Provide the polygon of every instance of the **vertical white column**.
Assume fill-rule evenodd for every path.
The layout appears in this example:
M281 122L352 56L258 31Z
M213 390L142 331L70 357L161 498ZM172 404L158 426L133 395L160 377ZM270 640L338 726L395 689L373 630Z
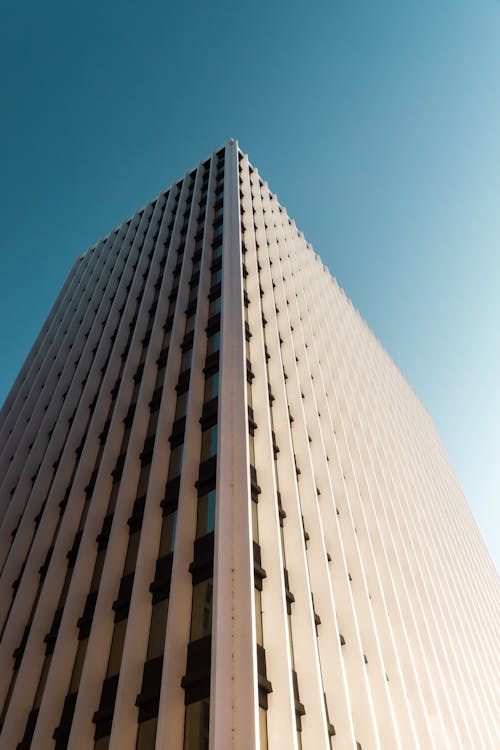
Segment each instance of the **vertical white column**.
M250 478L248 458L248 418L246 408L246 378L239 203L237 143L231 140L226 149L225 175L223 262L219 412L219 447L218 451L214 570L214 610L213 614L210 749L237 748L241 750L255 750L257 739L257 687L256 636L253 607L253 570L250 504Z

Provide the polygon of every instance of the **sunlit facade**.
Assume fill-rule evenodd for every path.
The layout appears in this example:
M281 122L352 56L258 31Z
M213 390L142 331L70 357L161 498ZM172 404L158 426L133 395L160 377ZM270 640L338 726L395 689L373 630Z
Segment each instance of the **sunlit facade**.
M5 403L0 418L0 711L0 749L107 750L446 750L498 748L497 576L427 411L256 170L232 140L78 258Z

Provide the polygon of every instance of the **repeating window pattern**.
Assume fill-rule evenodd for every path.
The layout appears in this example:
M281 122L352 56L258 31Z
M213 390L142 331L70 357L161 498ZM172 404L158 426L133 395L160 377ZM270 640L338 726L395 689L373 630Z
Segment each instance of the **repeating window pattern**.
M422 747L450 736L450 724L455 741L471 746L489 733L484 723L480 731L474 714L481 706L468 692L466 674L478 676L475 659L466 658L458 641L453 641L463 657L454 663L449 650L436 646L444 631L437 625L433 637L409 642L408 633L418 630L416 611L439 618L430 593L437 581L411 542L411 550L406 546L412 533L404 516L418 514L424 528L434 511L422 489L432 483L438 503L446 502L425 464L403 459L398 440L416 441L421 451L432 428L415 397L303 237L245 157L239 153L243 297L246 323L246 350L248 379L247 400L250 408L257 397L258 429L249 442L249 462L258 469L264 446L269 444L274 460L273 482L259 472L259 484L266 488L252 512L254 540L259 532L260 511L273 486L283 565L283 584L292 675L290 681L297 726L296 746L333 746L339 732L356 746L365 747L379 741L384 746ZM411 604L395 625L393 602L409 603L407 580L401 571L413 569L412 582L427 580L416 610ZM261 596L265 617L257 619L257 635L266 643L267 623L277 623L267 611L280 611L266 595L266 581ZM462 682L460 689L449 690L440 667L432 667L442 658ZM273 728L275 673L269 672L274 691L269 697L268 721ZM429 726L425 705L440 714L440 728ZM395 400L407 419L417 419L400 425L391 408ZM439 523L443 546L451 539L448 528ZM448 600L450 610L461 611L466 601ZM391 553L401 564L396 575L388 560ZM260 405L265 392L268 396L267 420ZM415 700L408 701L409 684L420 694ZM261 550L263 561L271 550L265 543ZM404 491L397 483L405 477L409 483ZM410 536L402 538L399 523L403 524ZM375 716L393 716L387 725ZM469 721L464 723L462 711L468 706ZM310 665L314 660L317 670L312 681ZM305 657L306 642L311 644L309 660ZM426 701L419 689L429 690ZM378 395L372 393L377 379ZM441 558L436 567L446 566ZM429 555L436 562L435 549ZM461 503L456 494L452 502Z
M314 252L244 154L231 141L78 258L1 412L0 425L0 691L0 744L9 747L81 747L192 750L212 750L210 738L229 717L216 712L213 686L226 666L212 657L221 648L234 669L238 647L252 653L255 684L249 679L235 744L269 750L283 745L298 750L337 747L494 747L493 614L485 605L498 583L477 561L481 554L467 511L427 414ZM215 626L219 600L216 560L235 543L246 549L245 589L229 592L235 604L245 597L252 629L235 624L226 643ZM221 447L234 427L245 470L235 477L221 471ZM219 531L233 511L250 535L233 525L229 541ZM223 378L238 351L238 390ZM235 391L240 409L230 411L239 424L228 429L228 407Z
M209 744L211 658L212 617L213 601L213 579L218 425L220 330L220 305L214 305L221 293L222 266L219 252L214 248L210 270L209 315L207 329L203 408L200 420L201 430L201 442L199 472L197 483L198 496L197 501L196 532L193 550L194 558L190 567L193 585L190 631L185 675L182 684L185 689L185 703L184 750L208 750ZM216 172L216 183L220 183L224 162L223 155L217 159ZM224 216L219 209L219 219Z
M87 288L101 305L103 321L116 306L115 316L101 325L100 342L107 336L108 351L98 370L99 378L92 377L99 361L99 343L89 354L83 384L92 395L86 424L75 452L64 498L45 555L24 634L15 651L12 675L3 703L2 721L6 716L52 554L66 510L81 457L95 438L94 412L106 384L107 367L118 363L104 419L99 411L102 430L84 492L84 498L74 539L68 554L68 566L51 627L46 638L46 651L22 743L28 748L32 738L71 577L88 511L98 496L102 505L102 461L111 427L117 435L116 404L125 397L129 403L122 424L122 435L108 484L108 500L104 503L102 527L95 543L96 554L83 611L78 621L78 638L66 695L54 733L55 747L67 747L98 594L117 503L122 494L131 494L122 484L125 468L134 459L130 441L134 434L140 392L149 388L149 396L142 394L141 403L149 398L149 412L142 450L136 459L141 464L127 524L128 540L116 599L112 604L114 621L100 700L94 714L94 746L99 750L108 746L122 658L153 455L162 408L163 388L169 365L174 321L185 319L185 332L180 354L178 392L171 437L164 498L160 500L162 520L155 577L151 585L151 613L142 685L136 704L138 711L137 747L154 747L164 643L168 610L168 596L174 546L179 484L182 466L192 352L207 204L211 204L212 263L210 293L207 305L212 328L206 346L212 365L206 379L206 402L218 403L218 366L213 367L220 348L220 289L222 266L224 151L213 159L214 182L209 198L208 185L212 161L207 162L147 207L79 261L66 286L65 304L77 304ZM192 641L210 634L211 583L208 578L193 585ZM59 457L52 470L43 503L39 505L30 543L37 539L36 531L43 517L61 458L68 464L66 444L80 403L85 401L86 391L81 389L65 430L51 428L49 437L58 438ZM195 535L198 540L214 534L215 517L215 486L201 489ZM162 335L154 382L145 383L145 365L162 306L164 310ZM201 461L214 462L217 450L217 422L202 431ZM176 304L185 256L192 265L185 311ZM60 304L48 328L54 340L64 319L64 309ZM27 509L39 501L35 476L24 502ZM23 577L22 567L12 587L11 605L3 622L5 627ZM136 368L131 387L125 381L131 353L135 353ZM28 522L29 513L22 514L22 500L15 505L21 510L10 538L14 541L21 521ZM49 440L40 459L41 468L51 457ZM71 384L63 395L63 411L73 391ZM80 330L76 340L90 343L89 334ZM11 493L15 498L24 487L17 487ZM166 292L169 305L160 305ZM199 196L194 197L197 176ZM81 374L75 369L73 383ZM65 377L64 367L57 377Z

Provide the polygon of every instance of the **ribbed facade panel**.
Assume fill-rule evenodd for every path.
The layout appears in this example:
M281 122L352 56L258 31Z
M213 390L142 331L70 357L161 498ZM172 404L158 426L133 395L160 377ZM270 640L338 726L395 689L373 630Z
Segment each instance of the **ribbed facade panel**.
M77 260L2 409L0 425L0 701L1 717L0 748L225 750L416 749L496 748L498 744L498 579L428 413L338 285L234 141L230 141Z

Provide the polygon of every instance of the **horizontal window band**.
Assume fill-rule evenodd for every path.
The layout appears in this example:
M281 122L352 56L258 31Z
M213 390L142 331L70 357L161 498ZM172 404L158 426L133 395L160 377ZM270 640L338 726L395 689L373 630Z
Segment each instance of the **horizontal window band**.
M91 592L87 595L82 616L78 619L77 624L79 631L78 639L82 640L89 635L97 599L97 590Z
M198 496L205 494L211 489L213 489L215 485L216 479L217 457L214 456L199 464L199 473L197 481L194 483L198 491Z
M259 544L253 541L253 549L254 571L254 583L255 587L260 591L262 591L263 584L262 583L263 579L267 577L267 573L261 564L261 552Z
M172 432L169 438L170 443L172 448L177 446L184 442L185 429L186 425L186 418L182 417L174 422L172 426Z
M127 522L129 529L130 533L137 531L141 528L144 512L146 496L142 496L142 497L135 500L133 506L132 513Z
M138 723L141 723L153 717L158 715L159 702L163 663L163 655L162 655L145 663L144 667L141 691L137 697L135 704L139 709Z
M63 608L59 607L55 612L50 630L44 638L46 646L45 654L47 655L52 654L54 649L62 617L63 612Z
M197 305L197 298L196 298L190 302L189 303L185 310L185 314L188 318L193 315L196 311Z
M74 565L78 552L82 536L83 530L80 530L76 533L72 547L67 554L68 566Z
M185 335L181 345L181 348L183 352L190 350L193 346L194 336L194 331L191 331Z
M155 572L155 577L148 590L153 594L153 604L165 599L170 595L170 591L173 557L173 552L158 559L156 563Z
M64 702L60 720L58 726L53 733L52 737L56 742L56 748L58 748L58 741L60 741L61 748L64 740L69 737L76 703L77 692L66 695Z
M258 688L259 706L267 710L268 706L268 694L272 692L272 685L267 676L266 656L264 648L259 644L257 644L257 660L258 682Z
M16 750L30 750L31 746L32 739L34 732L39 711L39 709L37 708L31 710L29 714L26 722L24 734L21 742L16 745Z
M261 488L257 481L257 473L255 467L250 463L250 472L251 492L252 498L261 494Z
M134 571L122 577L120 584L117 599L112 603L112 608L115 613L114 621L117 622L127 617L129 609L134 579Z
M160 368L167 364L168 359L169 347L164 347L160 352L159 356L156 362L156 363L159 369Z
M189 571L192 576L192 581L194 585L210 578L213 576L214 553L214 531L194 541L194 558L189 567Z
M190 378L191 370L187 369L180 373L178 381L176 388L177 393L182 393L188 390Z
M99 708L94 714L92 720L96 725L94 737L95 740L110 734L113 714L114 710L119 675L115 675L104 680L99 704Z
M205 331L209 337L220 330L221 321L221 317L220 313L216 313L216 314L212 316L208 319L207 324Z
M213 301L221 296L221 283L219 282L210 287L210 288L208 297L209 301Z
M204 367L203 372L206 376L218 371L219 369L219 351L216 351L206 357L205 363Z
M203 431L207 429L217 423L218 411L218 397L216 397L206 402L203 405L202 415L199 421L202 426Z
M181 684L185 691L185 706L210 696L211 647L211 635L207 635L195 641L191 641L188 645L186 672L182 679Z
M165 490L165 495L160 504L164 511L164 515L168 515L168 513L176 510L178 506L178 502L180 487L180 477L179 475L166 483Z

